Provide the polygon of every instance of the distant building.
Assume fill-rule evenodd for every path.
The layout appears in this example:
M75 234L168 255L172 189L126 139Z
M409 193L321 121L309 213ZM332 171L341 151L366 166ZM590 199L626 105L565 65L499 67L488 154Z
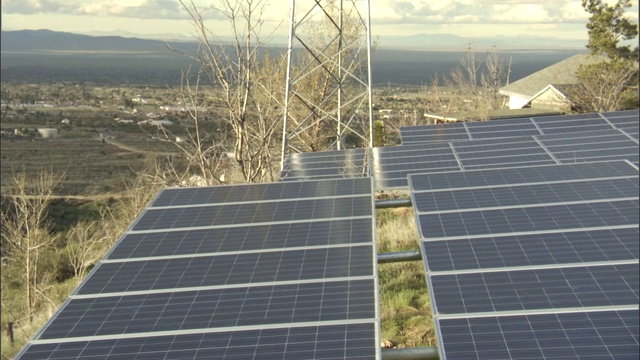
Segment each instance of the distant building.
M571 101L566 91L567 88L578 83L576 75L578 68L582 65L593 63L603 60L605 58L583 54L578 54L550 66L512 83L500 89L500 94L509 96L509 109L520 109L525 107L529 107L550 110L568 111L571 107Z

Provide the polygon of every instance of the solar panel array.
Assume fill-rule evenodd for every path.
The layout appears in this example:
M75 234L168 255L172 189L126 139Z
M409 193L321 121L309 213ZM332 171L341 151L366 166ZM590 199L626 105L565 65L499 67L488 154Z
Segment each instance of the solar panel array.
M276 358L371 359L380 357L378 293L373 210L373 192L371 178L360 178L163 190L43 328L18 355L19 359L61 359L80 358L103 359L272 359Z
M405 127L400 129L402 144L407 145L419 144L431 142L444 142L464 140L494 139L512 137L563 134L569 132L587 132L603 130L618 130L638 140L638 110L601 113L595 113L568 115L546 116L526 118L497 120L479 122L459 123Z
M339 152L294 154L289 157L280 178L284 181L293 181L320 178L343 178L366 176L368 170L374 179L376 190L407 188L407 175L419 173L555 164L624 159L638 165L638 110L597 114L587 114L501 120L483 122L459 123L401 128L403 146L373 148L370 155L361 149Z
M638 356L638 310L639 294L638 169L626 160L587 163L535 166L411 175L409 179L420 237L437 334L441 359L518 359L551 358L634 359Z

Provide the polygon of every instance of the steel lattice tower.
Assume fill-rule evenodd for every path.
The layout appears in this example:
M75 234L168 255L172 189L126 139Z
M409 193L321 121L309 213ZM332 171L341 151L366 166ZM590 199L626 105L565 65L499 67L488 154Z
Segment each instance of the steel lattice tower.
M290 20L282 149L282 165L288 153L312 151L337 150L353 147L372 147L373 140L371 65L370 0L290 0Z

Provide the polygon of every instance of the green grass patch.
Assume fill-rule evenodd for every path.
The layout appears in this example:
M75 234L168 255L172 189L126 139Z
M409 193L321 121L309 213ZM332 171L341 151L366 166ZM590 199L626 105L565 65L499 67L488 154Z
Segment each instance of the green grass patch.
M379 280L381 296L382 339L394 341L401 348L409 347L432 346L436 344L435 333L423 264L419 261L408 262L379 264ZM376 210L378 253L418 250L419 246L417 231L412 209L408 208Z

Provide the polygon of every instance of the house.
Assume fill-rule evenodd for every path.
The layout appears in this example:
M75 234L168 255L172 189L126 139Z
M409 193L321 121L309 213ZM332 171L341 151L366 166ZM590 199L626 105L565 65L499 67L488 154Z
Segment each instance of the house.
M509 96L509 109L520 109L526 107L530 107L549 110L555 110L568 111L571 106L571 102L566 91L567 87L578 83L576 72L580 65L584 65L597 62L605 58L583 54L578 54L550 66L512 83L500 89L500 94Z

